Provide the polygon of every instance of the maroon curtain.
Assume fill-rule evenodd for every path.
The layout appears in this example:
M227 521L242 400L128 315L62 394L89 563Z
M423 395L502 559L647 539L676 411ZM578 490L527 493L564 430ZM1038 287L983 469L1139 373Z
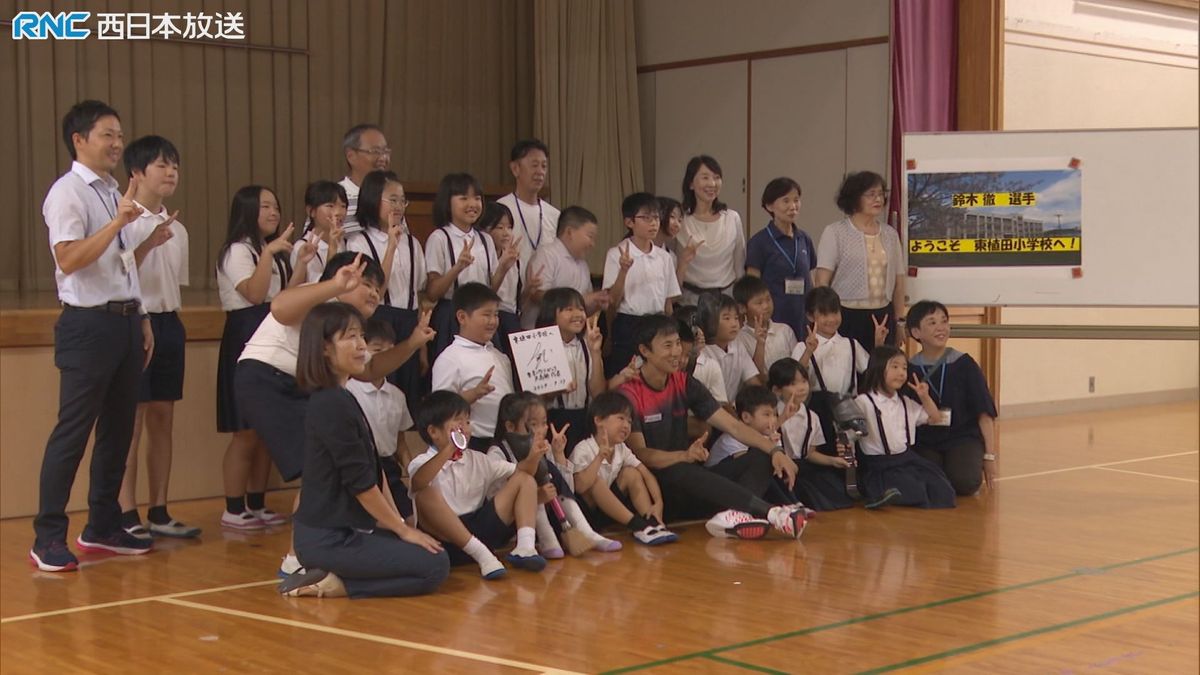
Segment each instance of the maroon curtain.
M892 211L899 211L903 172L902 139L905 132L930 132L954 130L956 117L957 0L892 0L891 75L893 113L891 143L890 184L893 196Z

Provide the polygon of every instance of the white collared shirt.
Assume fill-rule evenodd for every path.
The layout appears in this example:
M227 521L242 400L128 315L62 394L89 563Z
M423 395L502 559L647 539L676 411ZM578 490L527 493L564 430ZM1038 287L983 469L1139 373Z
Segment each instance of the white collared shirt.
M725 392L728 397L735 400L738 392L746 381L760 374L750 355L739 341L734 340L725 349L716 344L707 344L702 352L719 365L725 387Z
M598 470L597 479L607 485L612 486L622 469L629 467L634 468L642 464L625 443L619 443L615 447L611 458L602 462ZM577 474L591 464L599 453L598 441L593 436L579 442L571 453L571 462Z
M300 246L301 242L307 242L317 247L317 254L308 261L307 274L304 278L305 283L321 280L321 275L325 273L325 263L329 262L329 244L325 244L325 239L314 230L310 230L296 241L296 245L292 247L291 260L293 273L298 273L300 269Z
M64 273L57 263L53 248L59 243L82 240L95 234L115 218L121 197L117 182L111 175L103 178L79 162L74 160L69 171L57 179L46 195L42 211L48 230L50 249L56 263L55 274L59 300L64 303L82 307L102 305L110 301L142 300L142 295L137 271L132 264L130 272L125 270L121 258L123 251L131 254L135 246L124 229L94 262L69 274Z
M514 240L518 242L523 282L527 279L530 262L536 250L541 250L557 239L556 233L560 210L544 200L539 199L537 203L530 204L518 199L514 193L509 193L496 201L507 206L512 215Z
M217 268L217 278L220 302L224 311L232 311L253 306L237 289L237 285L254 275L259 260L265 253L256 253L252 244L248 239L232 244L229 248ZM271 262L271 276L266 297L262 301L267 304L280 292L283 282L279 263Z
M780 359L790 357L797 344L795 334L791 327L786 324L770 321L767 338L764 348L764 365L769 369L771 365ZM754 327L746 324L736 338L753 357L757 344Z
M540 271L541 283L541 290L545 291L554 288L573 288L585 297L593 291L590 269L587 261L573 257L561 241L556 238L549 243L544 243L530 260L527 270ZM522 327L527 330L535 327L539 307L531 302L526 304L522 318Z
M721 369L721 363L719 359L707 354L704 349L697 356L695 367L691 376L706 388L717 402L724 404L731 402L725 386L724 376Z
M450 299L456 286L474 281L490 287L491 281L490 276L498 265L494 244L489 234L472 229L468 232L464 232L454 224L439 228L427 238L425 252L427 273L445 274L461 256L461 252L469 239L473 238L472 253L474 259L471 265L458 274L456 285L448 291L446 299ZM453 262L447 247L447 239L453 248Z
M577 410L586 408L588 404L588 386L591 374L596 365L581 336L577 335L572 341L563 344L572 378L576 385L574 392L558 394L547 406L553 409L563 408L571 410Z
M509 269L496 292L500 299L498 310L515 314L517 310L519 279L522 285L525 272L525 265L519 260Z
M346 387L359 403L372 431L378 455L382 457L391 457L396 453L398 446L398 437L401 432L412 428L413 424L404 392L391 383L385 380L382 387L376 387L374 383L352 379L347 382Z
M801 459L815 446L824 445L826 441L819 417L804 404L801 404L797 412L791 417L782 422L781 427L784 448L790 456L796 459ZM778 405L778 411L781 416L786 408L786 403L782 401ZM807 446L802 446L807 433L808 441Z
M451 343L437 357L432 368L432 390L445 390L461 393L478 385L489 369L494 367L490 382L494 390L471 405L471 417L472 435L476 437L489 438L494 436L500 400L507 394L514 391L510 362L507 356L495 348L491 342L480 345L458 334Z
M858 342L845 337L838 333L831 338L827 338L816 333L818 345L808 366L812 391L830 391L836 393L856 393L856 378L851 378L852 361L850 349L854 350L853 368L858 375L864 372L870 357ZM799 361L805 349L805 344L799 342L793 350L792 357ZM820 370L821 378L816 378L815 363ZM820 383L823 379L825 387Z
M726 288L744 274L747 244L745 232L740 215L730 207L719 213L718 219L712 222L703 222L691 214L685 215L677 239L677 246L682 248L694 241L704 241L703 245L699 246L695 257L684 272L684 281L697 287L707 289Z
M182 305L180 287L189 285L188 234L182 223L177 220L170 225L172 237L146 254L138 268L139 281L142 289L143 308L149 313L177 312ZM144 210L141 216L125 228L128 243L135 249L149 237L157 226L170 218L165 206L157 213L152 214Z
M430 485L437 488L450 508L458 515L467 515L479 509L487 498L499 491L516 469L516 465L498 457L468 449L463 451L459 459L446 461ZM413 458L408 467L408 476L415 476L420 468L437 454L437 450L431 447Z
M640 316L664 312L667 299L681 296L681 291L669 254L663 249L652 243L648 254L634 245L632 239L626 239L609 249L606 256L602 288L610 289L616 281L620 270L621 249L627 246L633 262L626 275L623 298L618 309L619 313Z
M360 191L360 187L351 180L349 176L345 176L339 184L345 190L347 198L347 208L346 215L343 221L343 228L344 234L348 235L363 230L362 226L358 222L356 217L357 209L357 204Z
M427 277L425 255L421 245L411 234L407 227L397 242L392 264L391 276L386 285L391 307L414 310L419 309L420 300L419 295L426 285ZM356 234L347 236L346 246L347 250L361 253L365 256L373 257L376 252L381 259L386 252L388 238L387 234L373 227L365 227L358 230ZM368 239L374 247L374 254L368 244ZM410 279L414 283L410 294ZM410 242L412 247L410 256Z
M876 393L858 395L855 400L867 420L869 434L858 441L863 453L870 455L882 455L886 454L880 432L875 408L878 407L891 454L898 454L907 450L911 440L915 438L917 426L928 423L928 415L921 405L909 398L899 394L888 396ZM905 428L906 408L907 412L908 428Z
M742 454L750 449L749 446L727 433L723 433L714 444L704 465L710 467L717 465L726 458Z

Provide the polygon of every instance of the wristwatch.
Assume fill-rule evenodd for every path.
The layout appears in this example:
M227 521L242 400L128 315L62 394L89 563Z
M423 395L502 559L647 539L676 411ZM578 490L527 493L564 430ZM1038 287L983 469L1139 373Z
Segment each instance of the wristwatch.
M983 458L984 461L996 461L997 457L994 453L984 453Z

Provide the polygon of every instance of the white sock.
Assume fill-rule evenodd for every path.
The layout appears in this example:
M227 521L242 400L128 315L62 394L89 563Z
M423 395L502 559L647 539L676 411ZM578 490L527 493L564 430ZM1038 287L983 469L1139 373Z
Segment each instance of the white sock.
M606 540L606 538L598 534L591 526L586 517L575 500L570 498L560 498L560 502L562 506L567 519L571 526L579 531L590 539L594 541Z
M519 556L527 556L536 555L535 540L535 529L531 527L520 527L517 531L517 545L513 548L513 553Z
M284 556L280 569L284 572L290 574L297 571L303 567L299 561L296 555L290 553Z
M561 549L561 545L557 537L546 513L545 508L539 506L536 511L535 516L535 524L536 538L540 550Z
M498 569L503 569L503 565L486 546L473 535L464 547L463 545L463 551L474 559L479 565L481 570L481 574L485 576Z

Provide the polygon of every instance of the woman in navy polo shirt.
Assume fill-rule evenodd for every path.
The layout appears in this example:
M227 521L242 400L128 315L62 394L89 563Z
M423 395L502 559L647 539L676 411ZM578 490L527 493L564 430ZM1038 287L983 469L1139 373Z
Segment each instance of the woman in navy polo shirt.
M761 206L773 217L766 227L751 238L747 244L746 274L763 278L769 288L774 304L773 320L790 326L799 341L804 341L807 331L807 321L805 309L805 294L812 286L811 270L816 267L816 255L813 241L796 223L801 204L801 187L794 179L781 177L770 181L764 189Z

